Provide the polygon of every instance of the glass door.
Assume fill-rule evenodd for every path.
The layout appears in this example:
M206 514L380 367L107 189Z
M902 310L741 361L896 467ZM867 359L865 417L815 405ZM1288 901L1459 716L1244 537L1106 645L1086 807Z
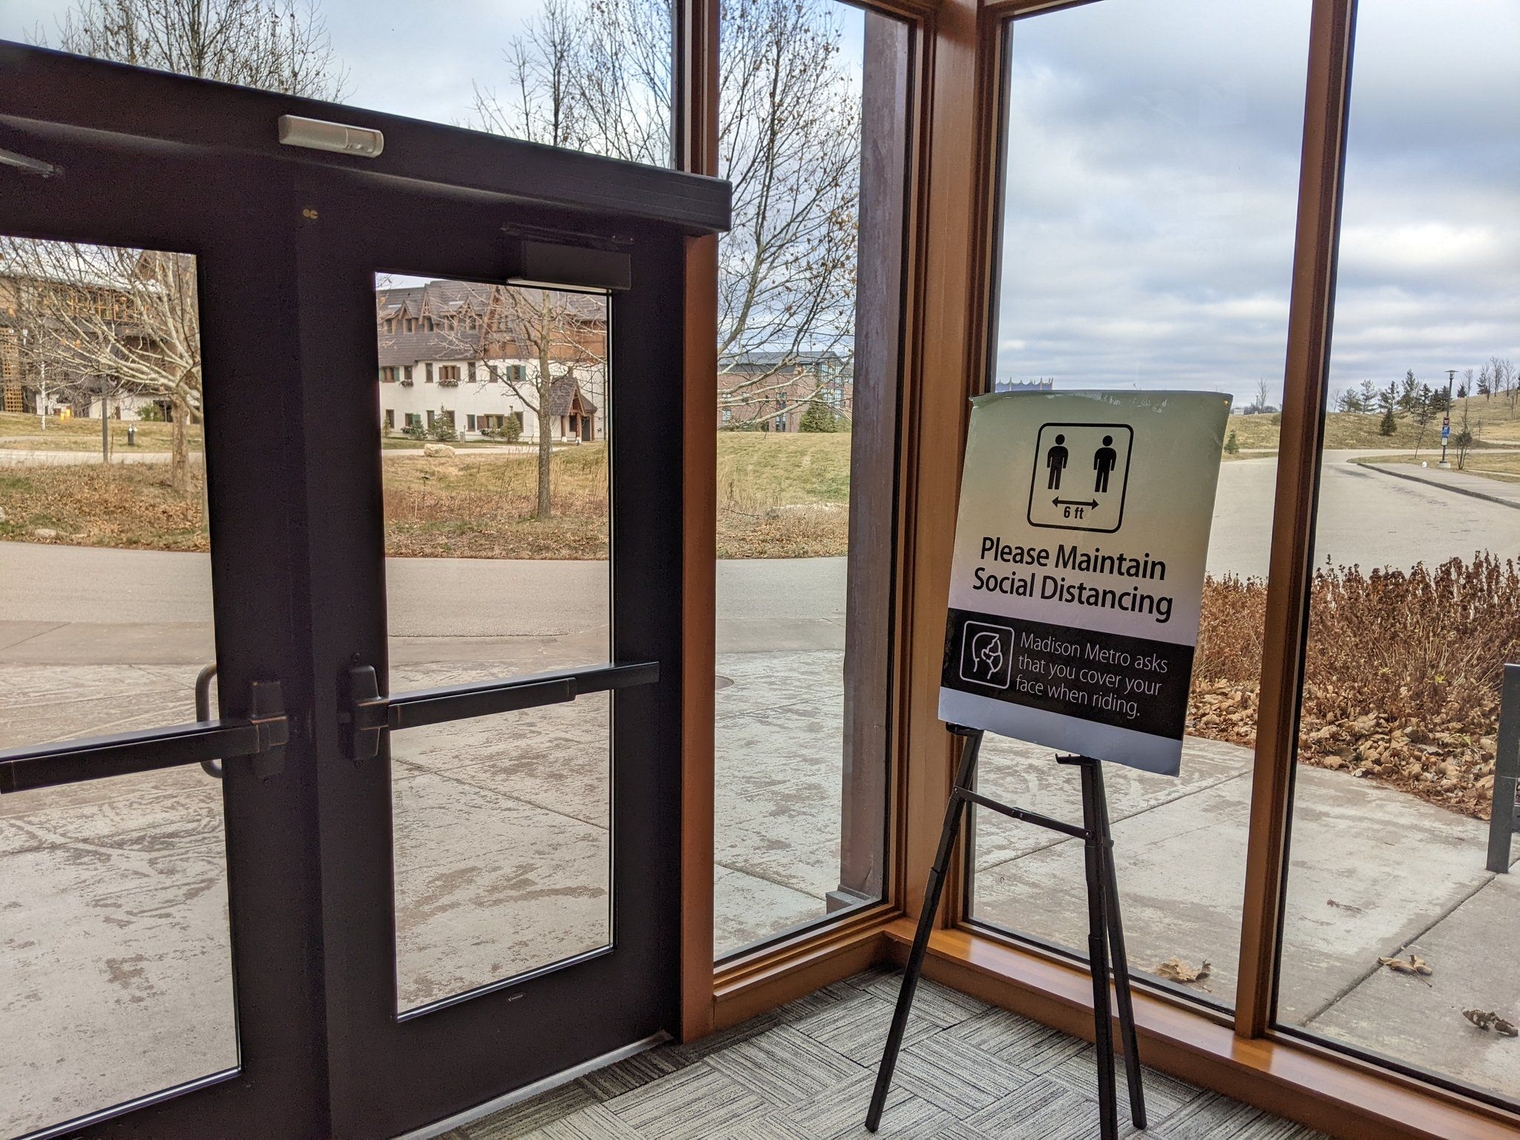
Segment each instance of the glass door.
M0 1137L45 1137L94 1128L156 1136L239 1134L239 1121L259 1120L267 1135L320 1135L319 995L307 948L319 943L311 749L304 736L310 700L287 574L296 561L286 505L293 497L291 453L278 429L294 379L293 333L281 297L293 290L293 243L271 240L281 184L246 162L148 150L138 138L71 135L35 120L6 126L0 187L0 667L0 1088Z
M0 1067L3 1136L392 1136L416 1130L553 1074L661 1036L678 1016L682 276L686 236L725 224L725 185L379 115L6 46L0 66L0 370L7 410L0 445L0 953ZM282 146L281 116L292 139L337 119L389 137L366 158Z
M669 366L680 354L680 237L643 223L499 204L333 176L301 187L300 265L312 583L314 673L331 683L332 715L317 727L319 749L338 758L320 773L329 963L335 1118L360 1136L441 1119L507 1090L656 1035L673 1024L676 1002L679 602L679 389Z

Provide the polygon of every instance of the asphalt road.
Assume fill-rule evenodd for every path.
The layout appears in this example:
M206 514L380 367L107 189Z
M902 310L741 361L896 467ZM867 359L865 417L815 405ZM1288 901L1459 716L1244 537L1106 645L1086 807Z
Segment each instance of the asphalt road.
M111 647L102 627L160 627L144 651L170 654L172 659L204 658L209 639L211 586L209 560L205 555L0 542L0 661L17 659L12 651L28 643L33 662L38 640L63 646L65 626L78 627L71 648L57 661L120 660L121 643ZM593 638L607 623L607 567L604 562L392 559L389 563L391 637L398 640L476 642L483 638ZM1323 474L1315 562L1405 567L1490 550L1505 556L1520 555L1520 510L1361 468L1345 461L1351 453L1329 453ZM844 558L722 561L717 568L720 652L843 648ZM1227 463L1222 468L1208 563L1211 572L1264 576L1268 561L1276 461L1267 457ZM179 654L171 648L177 638L195 643Z

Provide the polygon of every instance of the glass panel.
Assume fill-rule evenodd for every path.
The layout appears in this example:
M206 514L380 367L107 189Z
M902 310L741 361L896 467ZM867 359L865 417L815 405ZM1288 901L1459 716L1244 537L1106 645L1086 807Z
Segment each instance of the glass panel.
M1326 420L1311 607L1277 1010L1279 1023L1450 1078L1511 1101L1520 1100L1520 1076L1510 1043L1485 1015L1520 1024L1520 976L1513 959L1520 916L1512 875L1487 870L1502 667L1520 659L1520 580L1513 560L1520 551L1515 445L1520 439L1520 228L1520 79L1511 62L1520 34L1520 11L1510 5L1458 0L1431 11L1424 6L1366 0L1359 9L1331 375L1334 400ZM1496 860L1501 869L1520 853L1517 843Z
M1172 778L1106 765L1118 875L1132 967L1153 975L1173 957L1189 972L1207 971L1184 988L1195 998L1227 1006L1234 1001L1265 588L1293 243L1309 15L1309 0L1269 5L1218 5L1205 0L1082 5L1021 20L1011 25L1002 240L993 382L995 389L1200 389L1229 392L1236 398L1218 490L1181 776ZM976 812L970 916L1082 955L1087 929L1081 844L986 812ZM1050 751L991 736L982 750L981 787L994 797L1076 822L1081 818L1077 771L1056 765Z
M382 429L391 689L392 693L597 664L610 659L607 296L459 281L383 276L376 278L379 411ZM610 937L610 700L594 694L564 705L399 732L392 736L399 1009L410 1009L607 944Z
M905 24L824 0L723 4L719 172L734 182L734 227L720 238L716 765L715 947L720 958L795 927L880 899L885 851L888 680L898 395L902 228L910 38Z
M0 38L362 107L658 165L668 165L673 21L670 0L542 0L523 4L479 4L436 11L390 0L252 0L196 6L200 21L189 21L187 0L8 0L0 9Z
M199 315L194 259L186 254L0 238L0 749L193 721L195 675L214 658L210 565L202 488ZM195 766L0 796L0 1088L0 1135L12 1136L234 1066L238 1060L227 907L221 785Z
M611 943L610 698L594 693L560 705L397 732L391 735L397 937L398 1013L606 946Z
M238 1051L228 916L221 785L196 765L0 797L0 1084L0 1136L13 1136L236 1066Z

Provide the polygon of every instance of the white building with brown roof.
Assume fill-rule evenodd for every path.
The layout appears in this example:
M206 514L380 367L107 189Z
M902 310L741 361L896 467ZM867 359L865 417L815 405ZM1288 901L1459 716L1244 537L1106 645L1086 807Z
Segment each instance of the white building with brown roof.
M548 356L551 379L547 413L549 435L558 441L592 441L603 437L606 382L606 300L600 296L457 281L429 281L422 285L377 288L376 308L381 420L386 431L399 434L409 429L432 432L440 421L448 422L461 439L487 439L514 420L523 439L537 439L540 429L538 381L542 359Z

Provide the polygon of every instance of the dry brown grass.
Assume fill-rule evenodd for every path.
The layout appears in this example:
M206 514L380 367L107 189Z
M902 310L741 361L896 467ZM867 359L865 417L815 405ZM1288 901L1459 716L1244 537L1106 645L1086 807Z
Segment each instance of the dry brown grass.
M1454 810L1486 819L1491 801L1502 667L1520 652L1520 566L1486 553L1469 562L1455 558L1433 569L1422 565L1408 571L1339 568L1315 573L1299 746L1302 761L1387 783ZM1265 592L1262 581L1228 579L1208 582L1189 714L1190 732L1247 744L1254 740Z

